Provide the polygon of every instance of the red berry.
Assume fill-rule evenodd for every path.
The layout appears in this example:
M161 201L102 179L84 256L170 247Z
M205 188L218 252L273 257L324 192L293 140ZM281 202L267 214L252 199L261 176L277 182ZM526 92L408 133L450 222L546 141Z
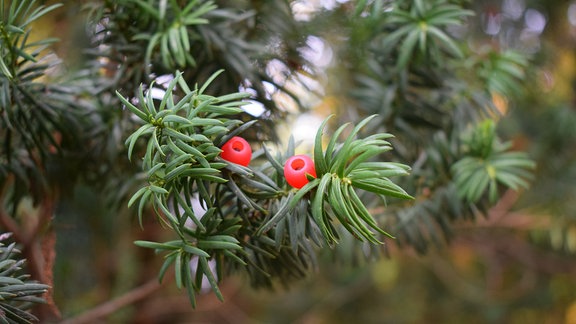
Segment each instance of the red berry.
M309 181L306 175L310 175L316 178L316 173L314 163L310 157L306 155L296 155L289 158L286 162L284 166L284 175L288 184L295 188L299 189L306 185Z
M243 138L238 136L234 136L222 146L221 156L224 160L241 165L246 166L250 163L252 155L252 150L249 143Z

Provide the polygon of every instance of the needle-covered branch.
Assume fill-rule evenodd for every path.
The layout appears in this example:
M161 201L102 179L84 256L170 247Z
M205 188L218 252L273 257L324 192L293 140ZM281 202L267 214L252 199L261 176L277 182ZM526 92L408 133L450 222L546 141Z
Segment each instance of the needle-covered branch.
M213 291L221 298L217 283L225 274L224 269L235 270L246 269L255 285L271 285L272 280L303 276L315 262L316 252L314 247L333 246L338 242L337 228L342 227L359 240L381 245L380 236L392 236L381 228L360 197L357 191L367 191L377 196L407 199L412 197L388 177L407 175L410 168L403 164L381 161L381 154L393 149L387 140L391 134L375 134L360 139L359 133L375 116L364 119L348 133L343 143L338 142L339 136L333 136L324 151L321 138L328 118L317 132L315 153L317 179L309 178L309 183L299 190L291 188L285 178L282 165L294 154L294 143L289 143L287 152L275 156L265 147L255 153L253 163L238 164L227 161L220 154L221 144L253 125L249 123L243 124L232 117L240 112L246 94L239 93L213 97L203 93L207 85L191 90L177 73L167 87L161 99L154 99L148 87L141 87L137 98L126 98L119 95L124 106L144 123L127 138L128 155L143 154L142 167L147 177L148 184L136 192L129 201L129 206L136 205L140 224L149 204L162 225L174 232L175 240L163 243L138 241L137 245L155 250L165 255L165 261L160 273L161 278L170 266L175 268L177 286L187 288L191 297L201 289L201 277L207 278ZM279 266L293 264L293 272ZM341 134L347 129L345 124L335 132ZM211 262L216 264L216 273L207 265ZM194 268L190 266L192 259L198 260ZM207 81L215 80L216 74Z

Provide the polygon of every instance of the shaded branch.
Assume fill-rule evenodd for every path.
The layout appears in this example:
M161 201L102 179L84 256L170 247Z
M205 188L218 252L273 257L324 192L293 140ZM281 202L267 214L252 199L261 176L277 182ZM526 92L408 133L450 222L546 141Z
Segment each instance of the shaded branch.
M156 278L114 299L104 303L78 316L63 321L62 324L75 324L92 323L97 320L112 314L122 308L132 304L140 300L145 298L158 290L162 287Z

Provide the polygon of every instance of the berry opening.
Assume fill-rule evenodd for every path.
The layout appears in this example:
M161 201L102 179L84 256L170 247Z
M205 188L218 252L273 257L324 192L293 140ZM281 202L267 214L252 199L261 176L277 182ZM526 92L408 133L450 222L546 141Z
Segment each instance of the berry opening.
M232 149L238 152L241 152L244 148L244 147L243 143L239 141L234 141L236 142L232 143Z
M305 164L304 160L302 159L296 159L292 161L291 165L292 169L296 170L300 170L304 168Z

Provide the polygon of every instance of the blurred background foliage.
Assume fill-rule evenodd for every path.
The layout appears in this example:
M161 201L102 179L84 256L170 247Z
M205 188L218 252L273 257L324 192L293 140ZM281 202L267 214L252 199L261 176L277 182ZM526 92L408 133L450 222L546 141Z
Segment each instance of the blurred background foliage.
M130 323L347 323L355 320L367 323L576 323L576 185L575 129L576 115L576 1L556 0L350 1L322 0L264 1L174 1L199 7L217 5L199 18L187 12L155 12L142 0L69 2L34 23L33 41L55 36L61 40L52 44L63 63L45 77L57 85L44 89L46 103L64 111L79 104L84 114L62 114L74 128L38 127L30 132L45 133L45 152L35 153L45 159L51 196L59 196L51 226L56 234L53 287L54 301L64 318L72 318L127 292L142 293L135 301L107 316L105 322ZM133 240L168 240L151 219L140 229L133 211L126 207L126 198L143 181L136 166L129 163L123 143L127 132L136 124L123 109L114 91L135 95L141 83L172 72L175 67L184 71L183 77L193 85L223 67L226 73L209 89L216 95L244 90L255 96L253 108L237 118L262 120L248 135L254 143L269 140L285 141L291 132L306 145L305 133L313 133L325 115L337 113L333 126L378 112L381 123L366 132L386 131L395 134L393 158L413 166L412 176L401 183L416 199L415 203L393 204L383 213L376 203L373 207L396 240L385 244L387 258L373 258L366 248L344 237L337 251L321 251L318 271L288 288L274 291L251 290L245 276L234 276L222 282L224 304L210 294L200 296L197 310L192 310L185 294L168 283L160 287L152 285L161 262L151 251L134 246ZM502 140L489 141L489 147L507 144L514 150L525 151L537 166L530 181L529 190L507 191L500 184L487 184L479 195L471 188L455 188L450 179L451 167L464 156L495 153L490 150L470 149L463 138L474 125L488 117L497 123L484 126ZM27 189L21 188L3 199L19 201L18 220L26 223L37 211L23 197ZM1 129L4 146L13 143ZM29 169L21 174L37 178ZM48 148L59 145L58 155ZM188 43L182 33L195 41Z

